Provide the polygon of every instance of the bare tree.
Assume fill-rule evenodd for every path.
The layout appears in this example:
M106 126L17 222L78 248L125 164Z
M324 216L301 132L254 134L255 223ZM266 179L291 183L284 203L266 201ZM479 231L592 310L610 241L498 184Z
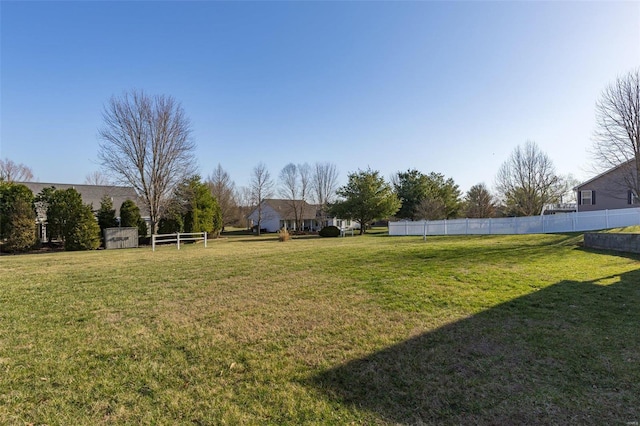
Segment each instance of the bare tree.
M229 225L235 221L238 204L235 195L235 185L228 174L219 163L206 182L214 198L216 198L222 214L223 227Z
M300 182L300 198L305 201L309 200L311 191L312 179L311 168L308 163L307 163L297 165Z
M593 154L601 169L605 170L629 163L629 167L625 167L620 184L640 195L640 67L618 78L604 90L596 105L596 116L597 128L594 134L594 145Z
M338 187L338 170L334 164L327 162L322 163L316 162L312 168L311 187L314 201L319 205L322 213L322 219L323 225L326 220L327 214L327 205L335 199L335 198Z
M421 200L417 206L416 205L415 217L426 220L438 220L442 219L446 217L446 207L442 199L435 198L426 198Z
M5 160L0 159L0 181L11 182L22 182L31 181L33 178L33 173L31 169L27 166L23 164L18 164L11 160L7 158L3 159Z
M251 213L252 209L254 208L252 200L251 191L250 187L242 186L235 191L235 198L237 201L237 220L243 224L247 224L247 215Z
M311 174L309 164L296 165L289 162L281 171L279 176L280 184L279 193L287 202L294 216L297 230L302 230L303 224L304 207L307 200L310 187Z
M86 175L84 183L88 185L104 186L108 186L112 184L108 176L99 171L95 171Z
M518 216L531 216L540 214L545 204L557 202L564 191L565 187L563 180L555 171L552 161L545 153L540 150L535 142L527 141L524 147L518 146L512 153L508 160L504 162L500 168L496 178L496 189L507 209L507 214Z
M253 168L250 184L250 196L251 204L254 205L257 212L257 235L260 235L262 222L265 218L265 212L262 204L264 200L269 198L273 195L274 183L268 170L265 164L261 162Z
M119 181L133 186L148 207L153 234L157 232L157 225L164 206L177 184L195 173L195 163L194 156L195 144L192 139L190 123L182 107L173 97L161 95L151 97L140 91L135 90L118 97L112 97L103 111L104 126L99 131L100 143L98 155L103 167L114 175Z

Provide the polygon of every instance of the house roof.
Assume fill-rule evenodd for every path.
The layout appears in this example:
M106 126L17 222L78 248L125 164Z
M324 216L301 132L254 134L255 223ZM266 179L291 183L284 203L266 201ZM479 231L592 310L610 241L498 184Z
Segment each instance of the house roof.
M271 207L280 215L281 219L295 220L295 217L292 206L292 200L282 199L265 199L263 202ZM319 206L310 204L302 200L294 200L302 206L302 219L314 219L317 217L317 213Z
M597 180L606 175L618 170L619 169L635 161L634 159L631 159L617 166L611 168L586 181L583 182L573 188L573 190L578 190L578 188L582 187L593 182L593 181Z
M124 201L129 200L135 201L141 211L143 217L148 215L147 210L141 202L134 188L130 187L110 185L85 185L52 183L30 182L14 182L27 187L36 195L46 188L53 187L60 190L64 190L72 188L76 190L81 196L83 203L92 205L94 210L99 209L102 198L105 196L111 197L113 203L113 207L116 211L116 216L119 216L120 207Z

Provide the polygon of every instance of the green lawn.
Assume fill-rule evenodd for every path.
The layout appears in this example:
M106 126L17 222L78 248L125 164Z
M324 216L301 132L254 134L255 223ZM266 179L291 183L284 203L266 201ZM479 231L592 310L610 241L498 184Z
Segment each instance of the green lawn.
M99 424L579 424L633 424L640 421L640 272L638 258L580 249L580 235L441 237L392 237L378 234L334 239L302 238L279 244L272 236L237 236L195 245L128 250L0 256L0 424L94 425Z

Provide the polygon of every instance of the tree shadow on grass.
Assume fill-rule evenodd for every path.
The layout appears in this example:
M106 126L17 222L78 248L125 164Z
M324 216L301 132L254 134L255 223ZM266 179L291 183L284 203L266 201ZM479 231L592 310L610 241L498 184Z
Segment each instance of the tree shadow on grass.
M409 424L637 424L640 420L640 271L633 271L616 277L605 277L592 282L564 281L380 351L320 373L311 379L312 384L340 403L371 412L385 422Z

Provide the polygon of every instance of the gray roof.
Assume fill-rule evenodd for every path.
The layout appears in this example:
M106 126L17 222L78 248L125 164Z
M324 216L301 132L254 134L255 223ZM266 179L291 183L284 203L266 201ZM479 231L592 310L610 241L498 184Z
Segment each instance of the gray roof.
M265 199L264 202L273 208L279 214L281 219L295 220L291 200L283 199ZM302 206L302 219L314 219L317 217L319 206L310 204L305 201L299 200L295 200L295 202Z
M142 216L148 216L148 211L141 201L133 187L129 187L110 185L89 185L31 182L14 182L28 187L36 196L40 192L45 188L53 187L56 189L64 190L72 188L76 190L80 195L84 203L92 205L94 212L100 208L101 201L104 196L110 197L113 203L113 207L116 211L116 216L119 216L120 207L124 201L129 200L135 201L141 211Z
M577 191L577 190L582 187L593 182L593 181L597 180L606 175L617 171L619 169L630 164L636 160L632 159L631 159L620 164L607 170L588 180L581 183L572 189Z

